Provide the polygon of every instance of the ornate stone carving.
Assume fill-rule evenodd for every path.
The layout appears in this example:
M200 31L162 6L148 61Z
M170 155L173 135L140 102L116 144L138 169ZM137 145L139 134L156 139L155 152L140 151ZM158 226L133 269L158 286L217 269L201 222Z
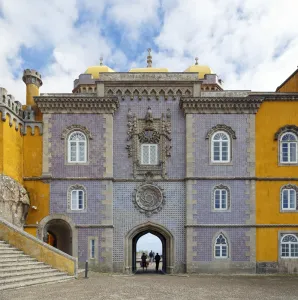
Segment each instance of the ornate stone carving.
M127 136L128 134L127 140L132 142L126 146L128 153L128 157L132 157L133 163L133 175L135 179L139 175L144 175L148 172L152 172L152 174L161 176L165 179L166 175L166 159L171 156L171 112L169 108L165 114L163 113L160 119L153 118L153 112L149 106L143 119L137 119L136 115L132 113L129 108L127 116L128 121L127 125L128 127ZM141 159L141 145L144 144L158 144L158 165L145 165L140 163Z
M148 217L155 213L158 213L162 208L165 203L165 197L162 189L155 184L150 180L146 180L145 182L139 185L137 189L135 189L133 200L134 205L141 213L145 213Z
M213 134L218 131L224 131L229 134L231 138L236 139L236 135L234 130L230 127L224 124L218 124L210 129L206 135L206 139L210 139Z
M117 98L111 97L95 97L87 95L65 94L54 94L52 95L46 95L35 97L35 101L38 107L42 113L93 113L109 113L113 114L117 110L119 106L119 102Z
M88 139L93 139L91 132L84 126L78 124L74 124L65 128L62 133L61 138L62 139L66 139L71 132L74 131L81 131L85 134Z
M119 99L125 100L127 97L131 100L137 99L140 100L144 99L151 100L159 100L162 98L166 100L179 100L183 96L190 97L193 93L193 89L192 85L185 87L180 87L158 86L160 87L152 86L135 86L129 87L125 86L121 87L117 86L117 87L106 86L105 89L104 94L110 97L115 95Z
M180 103L180 108L183 109L184 113L196 114L219 113L224 113L247 114L256 114L265 97L249 96L247 97L210 97L188 98L181 98Z
M0 175L0 215L9 222L17 226L23 227L26 219L29 208L30 202L27 192L23 186L13 179L9 177L4 175Z
M137 73L118 73L114 72L116 73L102 73L98 82L117 81L122 81L126 82L129 81L133 82L138 81L146 81L144 82L153 81L170 81L174 82L179 81L179 82L183 81L198 82L199 80L197 74L187 73L183 73L179 72L175 73L173 72L169 73L165 72L154 72L150 73L146 72Z
M298 135L298 127L295 125L286 125L282 127L274 134L274 140L278 140L281 135L286 132L291 132L295 134L297 137Z

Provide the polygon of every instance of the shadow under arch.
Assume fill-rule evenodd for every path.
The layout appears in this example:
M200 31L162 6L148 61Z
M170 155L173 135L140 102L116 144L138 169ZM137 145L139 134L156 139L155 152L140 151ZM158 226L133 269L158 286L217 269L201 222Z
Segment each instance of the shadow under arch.
M48 232L56 236L57 249L58 249L72 256L78 257L78 235L77 230L74 223L71 218L65 215L61 214L55 214L44 217L40 222L38 226L37 237L47 243L47 234Z
M163 253L163 271L170 274L173 273L174 265L174 238L171 232L165 227L159 224L150 222L146 222L137 226L133 228L126 234L125 241L125 269L126 273L130 273L135 271L136 265L136 245L139 238L145 234L150 233L156 236L160 239L162 243Z

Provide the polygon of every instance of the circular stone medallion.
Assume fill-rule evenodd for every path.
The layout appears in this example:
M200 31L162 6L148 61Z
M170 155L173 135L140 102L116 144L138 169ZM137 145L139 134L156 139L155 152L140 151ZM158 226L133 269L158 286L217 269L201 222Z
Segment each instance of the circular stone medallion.
M163 202L163 195L160 189L157 187L153 185L149 184L146 184L139 187L136 193L136 203L142 210L146 211L150 211L152 212L159 209Z

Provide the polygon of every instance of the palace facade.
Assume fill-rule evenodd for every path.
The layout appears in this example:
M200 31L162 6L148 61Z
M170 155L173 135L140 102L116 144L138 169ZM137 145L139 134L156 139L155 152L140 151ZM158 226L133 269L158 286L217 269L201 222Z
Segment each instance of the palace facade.
M149 52L146 68L133 69L128 72L117 72L104 65L90 67L75 80L72 94L39 94L39 87L43 84L40 73L28 69L24 71L23 78L27 88L26 103L24 107L1 87L0 108L2 118L0 124L0 167L2 189L15 186L9 196L4 193L0 202L0 215L10 222L59 249L77 258L82 266L87 259L92 269L105 272L133 272L136 268L136 245L139 238L149 232L160 238L163 247L164 271L169 273L188 272L281 272L298 273L298 71L294 72L275 92L259 92L236 90L224 90L223 83L209 67L196 64L181 72L170 72L166 69L152 67L152 58Z

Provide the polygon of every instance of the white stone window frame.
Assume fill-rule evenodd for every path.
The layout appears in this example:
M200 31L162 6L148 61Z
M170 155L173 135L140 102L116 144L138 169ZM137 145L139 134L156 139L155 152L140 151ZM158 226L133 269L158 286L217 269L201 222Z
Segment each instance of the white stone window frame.
M86 213L87 211L87 194L86 189L83 185L77 184L69 187L67 193L67 212L70 213ZM83 209L73 209L72 200L72 192L75 191L82 191L83 193Z
M218 232L215 236L213 240L213 258L217 260L226 260L230 259L230 245L229 240L226 234L222 232ZM217 240L221 235L224 239L226 243L227 244L217 244ZM223 246L221 245L225 245L226 249L226 254L224 257L222 254L222 250ZM216 254L216 247L220 247L220 254L218 257Z
M217 164L226 164L231 163L231 139L228 133L224 131L218 131L214 132L211 138L211 162ZM217 142L220 144L219 148L220 154L220 158L219 160L215 160L214 157L214 143ZM223 146L223 142L227 142L227 160L223 160L222 158L223 154L222 156L223 151L222 150ZM227 140L214 140L214 137L219 134L221 134L227 137Z
M297 213L298 211L298 186L297 186L293 184L289 184L282 186L280 190L280 212L287 213ZM285 190L294 190L295 192L295 208L284 208L283 205L283 196Z
M89 163L89 150L90 142L93 138L91 132L86 127L79 124L74 124L69 126L64 129L61 135L61 139L66 141L65 142L65 164L68 165L88 165ZM85 150L85 162L74 162L70 160L70 153L69 140L70 136L75 132L79 132L83 133L86 139Z
M230 189L228 186L221 184L216 186L215 186L212 191L212 211L217 212L230 212L231 210L231 194ZM224 208L216 208L215 205L215 194L217 190L223 191L222 190L226 191L227 198L226 200L227 208L223 209Z
M147 144L143 143L145 144L141 144L141 154L140 152L141 160L141 165L150 165L155 166L159 164L159 149L158 144L146 143ZM144 163L144 147L149 147L149 163ZM155 162L151 162L151 147L154 147L155 149L155 154L156 160Z
M68 137L67 147L68 149L68 160L67 160L69 164L83 164L87 163L87 152L88 148L87 146L88 142L87 141L87 137L84 133L84 132L77 130L75 130L70 133ZM71 160L71 143L75 143L76 147L76 160ZM81 134L84 138L84 140L76 141L71 141L71 137L76 134ZM80 160L80 143L84 143L84 160Z
M297 165L298 163L298 138L296 133L289 131L287 131L280 135L279 140L279 163L282 165ZM295 158L297 158L293 161L292 161L289 160L291 156L292 155L288 154L288 160L286 161L283 160L283 144L287 144L288 146L287 145L288 150L290 149L290 145L293 144L295 145L295 153L296 151ZM283 137L287 135L292 135L295 139L295 141L282 141Z
M297 232L293 232L289 231L290 232L280 232L279 237L279 258L283 260L286 259L298 259L298 234ZM283 245L296 245L297 245L297 256L293 256L291 251L291 249L293 247L289 246L289 256L283 256ZM296 240L296 242L284 242L284 238L291 236L295 238Z
M98 237L96 236L88 236L88 247L87 245L88 253L88 260L91 262L97 262L98 260L98 255L99 251L98 246ZM94 256L92 256L92 241L94 241Z

